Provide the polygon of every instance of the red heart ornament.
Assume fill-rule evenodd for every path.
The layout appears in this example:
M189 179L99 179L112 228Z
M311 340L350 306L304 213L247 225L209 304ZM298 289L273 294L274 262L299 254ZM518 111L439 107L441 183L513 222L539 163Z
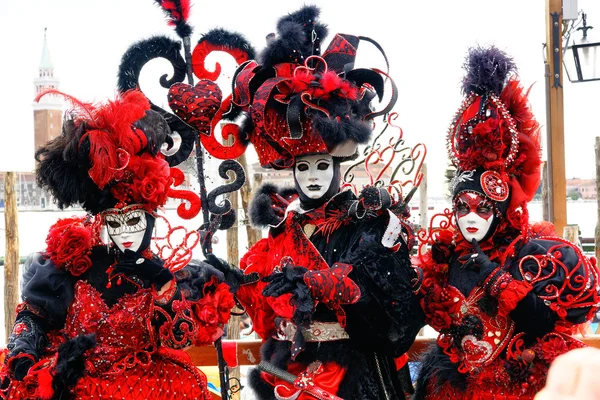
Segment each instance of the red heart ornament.
M493 348L491 344L483 340L478 340L475 336L471 335L465 335L461 341L462 348L464 352L464 361L472 366L476 366L475 367L483 365L491 356L493 352Z
M178 83L173 84L169 90L168 99L169 105L175 114L184 121L195 128L204 135L210 136L213 119L219 110L222 99L222 93L217 84L210 80L202 79L193 88L190 84Z

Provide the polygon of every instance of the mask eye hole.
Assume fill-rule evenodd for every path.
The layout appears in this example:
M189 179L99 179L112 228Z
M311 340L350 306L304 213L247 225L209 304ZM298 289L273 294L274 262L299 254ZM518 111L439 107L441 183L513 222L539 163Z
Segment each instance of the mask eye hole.
M114 229L116 229L120 227L122 225L118 222L113 220L107 220L106 222L108 226Z
M298 171L303 172L308 170L309 169L308 164L304 163L300 163L302 164L298 164L296 168L297 168Z
M133 226L137 225L140 221L140 217L134 217L130 219L125 223L129 226Z
M470 209L468 205L464 203L459 203L457 206L457 212L461 213L466 214L470 212Z
M491 208L487 206L481 206L476 210L481 214L486 214L490 212L491 210Z
M317 164L317 169L323 171L328 169L329 167L329 163L325 162L321 162Z

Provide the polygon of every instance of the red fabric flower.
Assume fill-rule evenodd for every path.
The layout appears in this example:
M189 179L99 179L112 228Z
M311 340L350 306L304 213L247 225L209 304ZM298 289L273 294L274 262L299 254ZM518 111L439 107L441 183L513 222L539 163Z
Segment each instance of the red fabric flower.
M168 164L163 158L155 158L145 152L143 155L133 160L131 167L134 171L134 178L132 183L133 195L135 201L146 205L149 210L153 210L166 203L168 189L171 185L172 181Z
M224 283L218 283L214 280L206 284L204 296L199 300L191 305L192 312L199 323L198 335L196 339L196 345L205 345L213 342L223 333L222 326L229 320L231 308L235 305L232 294L229 291L228 286Z
M46 251L47 255L56 266L63 267L76 276L80 275L88 269L91 265L91 261L88 256L94 244L94 236L91 225L85 222L85 217L74 217L70 218L61 219L51 227L46 239L47 247Z
M550 363L557 357L562 354L566 353L569 349L563 339L555 336L551 336L540 342L537 346L542 351L536 351L537 355L549 363Z
M89 269L92 265L91 259L88 256L84 255L73 260L70 265L68 269L71 274L75 276L79 276Z

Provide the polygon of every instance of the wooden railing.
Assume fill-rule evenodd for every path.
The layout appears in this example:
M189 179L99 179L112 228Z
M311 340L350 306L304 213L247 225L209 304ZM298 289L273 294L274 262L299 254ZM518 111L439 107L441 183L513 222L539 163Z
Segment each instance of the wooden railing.
M237 357L239 365L245 365L249 366L256 365L260 362L260 347L262 342L259 340L246 340L244 341L237 341ZM204 347L194 347L188 350L188 353L191 357L194 364L198 366L213 366L217 365L216 351L208 345ZM429 344L433 343L433 339L418 337L409 351L409 360L416 360L419 356ZM593 347L600 348L600 333L593 335L589 335L584 338L579 338L588 345Z
M262 343L260 340L247 340L243 341L233 341L237 343L237 354L238 364L242 366L250 366L257 365L260 361L260 347ZM209 346L202 347L194 347L188 350L188 354L192 357L193 364L200 367L205 366L217 366L217 359L215 349ZM409 360L413 361L416 360L429 344L433 343L434 339L419 337L412 346L409 351ZM580 339L588 345L593 347L600 348L600 334L593 334ZM220 400L221 396L217 393L211 390L212 400Z

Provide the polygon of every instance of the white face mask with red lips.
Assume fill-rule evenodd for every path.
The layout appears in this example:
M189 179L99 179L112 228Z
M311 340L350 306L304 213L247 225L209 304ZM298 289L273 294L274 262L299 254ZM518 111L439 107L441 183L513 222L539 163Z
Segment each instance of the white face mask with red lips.
M126 250L137 252L142 244L145 234L147 226L146 212L142 209L136 209L128 211L115 209L115 212L110 212L113 210L107 210L104 214L104 218L109 236L122 253Z
M466 192L459 195L455 202L455 210L454 210L458 228L465 239L470 243L474 238L478 243L487 235L495 217L493 204L487 199L478 193Z

